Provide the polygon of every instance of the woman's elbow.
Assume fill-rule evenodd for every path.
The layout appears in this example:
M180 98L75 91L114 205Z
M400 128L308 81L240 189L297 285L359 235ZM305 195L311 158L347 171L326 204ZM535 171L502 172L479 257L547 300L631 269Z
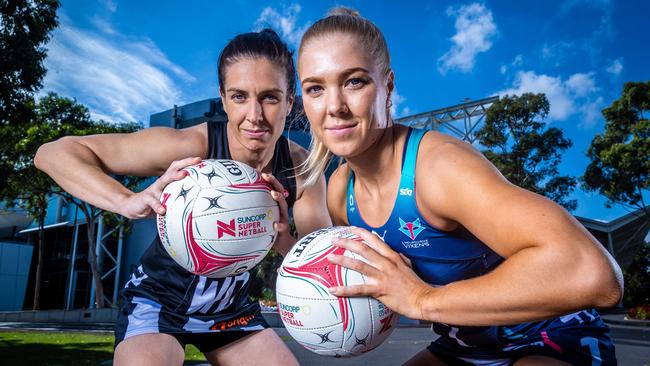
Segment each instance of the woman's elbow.
M52 154L48 151L51 150L51 145L54 142L50 142L42 145L38 148L33 160L34 164L35 167L40 170L44 170L44 168L47 164L47 159L50 154Z
M76 137L74 136L66 136L54 141L49 142L42 145L38 148L33 160L35 167L43 171L47 170L47 168L56 158L57 152L66 145L73 142Z
M602 308L608 308L617 306L620 302L623 296L624 287L622 274L618 265L614 264L611 266L603 266L592 275L589 288L590 288L591 302L593 307Z

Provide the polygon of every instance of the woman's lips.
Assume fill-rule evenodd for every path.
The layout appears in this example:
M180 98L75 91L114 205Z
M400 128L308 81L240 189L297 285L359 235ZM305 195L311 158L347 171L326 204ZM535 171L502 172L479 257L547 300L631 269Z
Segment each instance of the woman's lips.
M358 125L356 124L349 124L345 125L340 125L328 127L327 126L326 131L337 136L343 136L348 134Z
M260 138L262 137L270 131L266 130L255 130L245 129L243 130L246 135L253 138Z

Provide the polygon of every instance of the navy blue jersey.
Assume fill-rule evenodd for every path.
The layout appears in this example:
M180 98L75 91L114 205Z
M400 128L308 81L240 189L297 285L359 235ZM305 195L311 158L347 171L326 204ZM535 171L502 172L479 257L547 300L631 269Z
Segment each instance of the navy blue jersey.
M417 208L415 172L420 142L426 131L409 129L403 155L401 177L396 201L388 220L381 227L372 227L362 219L354 194L354 173L350 172L346 197L347 219L350 225L364 228L376 234L394 250L405 255L411 260L414 271L419 277L432 286L440 286L486 274L505 260L463 227L450 232L439 230L428 223ZM522 352L547 355L547 351L560 359L578 348L577 353L584 357L563 358L573 364L589 364L595 351L599 359L608 360L609 365L613 358L613 346L606 327L595 310L589 309L555 319L507 326L478 327L462 326L458 327L434 322L433 330L441 337L429 347L436 354L463 355L468 359L511 360L520 357Z
M116 324L116 345L122 340L135 335L149 333L167 333L175 335L189 333L211 333L223 331L249 331L263 329L268 326L261 315L259 303L249 299L249 286L254 274L250 271L231 277L216 279L192 274L176 263L168 254L157 236L141 258L141 263L133 273L121 294L122 306ZM287 138L281 136L275 147L272 163L272 173L288 191L287 204L292 208L296 197L296 183L293 164ZM226 123L218 122L208 122L208 159L231 159L226 132Z

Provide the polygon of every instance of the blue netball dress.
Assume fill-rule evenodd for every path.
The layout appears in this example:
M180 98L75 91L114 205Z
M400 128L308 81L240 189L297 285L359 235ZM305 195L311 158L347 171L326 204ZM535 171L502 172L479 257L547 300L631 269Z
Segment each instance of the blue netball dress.
M475 327L471 326L454 326L434 322L432 329L440 337L427 348L433 353L452 364L508 365L525 356L536 355L551 357L576 365L616 365L614 347L609 335L609 331L597 312L592 308L554 319L506 326ZM416 187L415 176L418 148L425 131L409 129L403 156L401 177L397 198L390 216L382 227L372 227L365 223L360 214L354 195L354 173L350 173L347 191L347 218L350 225L364 228L376 234L396 251L405 255L411 260L414 271L419 277L432 286L443 286L450 283L483 275L497 267L504 259L462 227L452 232L441 231L430 225L419 212L416 203Z
M121 308L115 326L115 347L123 340L140 334L155 333L165 333L174 336L182 346L186 344L193 344L202 352L206 353L237 340L253 331L264 329L268 326L261 314L259 303L248 298L250 283L254 276L252 270L235 276L217 279L192 274L176 263L163 247L157 235L154 241L141 257L141 264L134 271L121 293ZM293 171L293 165L287 139L281 136L275 147L272 163L272 173L288 191L287 204L290 209L293 205L296 195L296 184ZM206 159L231 159L226 134L226 123L218 122L208 122L208 152Z

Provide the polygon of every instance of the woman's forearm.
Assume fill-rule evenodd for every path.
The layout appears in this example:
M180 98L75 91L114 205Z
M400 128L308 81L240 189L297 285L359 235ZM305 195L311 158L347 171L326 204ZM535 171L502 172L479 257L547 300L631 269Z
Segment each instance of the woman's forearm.
M78 142L75 137L67 137L44 145L39 148L34 160L36 167L47 174L66 191L81 200L103 209L120 214L121 202L133 193L110 176L102 169L100 160L88 147Z
M425 298L420 301L422 317L426 320L448 324L477 326L484 325L502 325L546 319L576 311L585 308L614 306L620 299L621 289L618 280L608 264L601 261L602 257L564 257L547 249L532 247L520 251L509 258L492 272L483 276L453 283L443 287L433 288L426 292Z

